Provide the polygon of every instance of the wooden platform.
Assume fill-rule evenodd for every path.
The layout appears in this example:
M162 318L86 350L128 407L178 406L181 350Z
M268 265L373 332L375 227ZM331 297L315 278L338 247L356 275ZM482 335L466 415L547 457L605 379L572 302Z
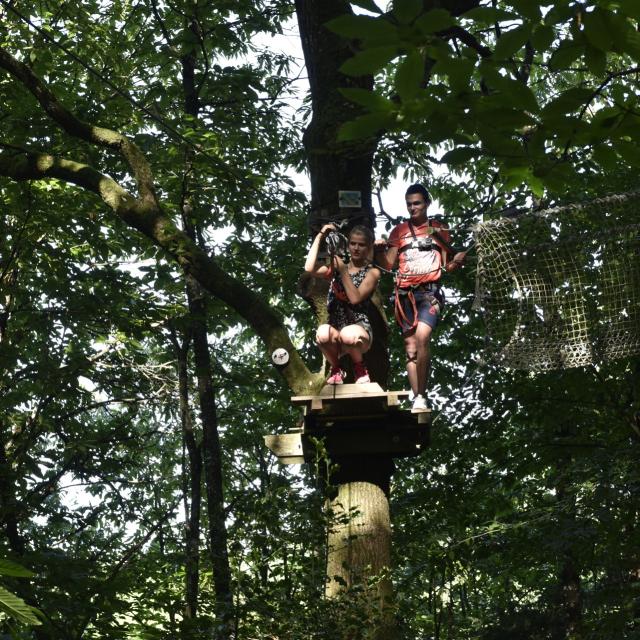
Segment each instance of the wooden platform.
M299 464L312 461L317 457L317 442L321 441L330 458L350 456L382 456L401 457L416 456L428 445L431 411L427 410L415 413L400 407L400 400L409 397L409 391L385 391L376 383L363 384L327 385L316 395L292 397L292 403L303 407L304 416L301 428L292 429L286 434L264 436L266 445L283 464Z
M391 407L399 407L400 400L409 397L410 391L385 391L376 383L368 383L366 384L325 385L317 395L301 396L295 396L290 399L294 405L302 405L311 411L321 411L329 406L338 404L343 407L356 404L361 405L370 401L380 403L384 406Z

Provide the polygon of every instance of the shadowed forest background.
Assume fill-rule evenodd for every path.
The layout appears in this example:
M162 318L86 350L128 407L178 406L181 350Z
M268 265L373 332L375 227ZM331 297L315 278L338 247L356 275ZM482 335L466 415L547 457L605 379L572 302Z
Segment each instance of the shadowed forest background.
M263 444L264 434L284 432L300 418L288 399L323 378L321 357L313 343L315 312L295 293L312 225L337 211L337 189L361 190L365 209L396 174L425 182L443 207L458 245L470 243L472 223L499 217L504 207L552 206L636 189L639 165L640 6L633 0L556 0L399 0L387 6L370 1L242 0L33 2L0 0L0 632L5 638L48 640L211 638L218 640L369 638L366 607L324 597L327 514L324 509L325 486L313 467L280 467ZM418 458L398 461L392 484L394 614L398 639L581 640L640 638L640 362L637 357L541 374L503 369L485 357L482 316L472 308L475 270L472 253L466 268L446 281L450 301L435 341L431 396L439 416L429 449ZM393 325L389 328L390 389L406 388L401 342ZM284 30L300 36L306 66L268 44ZM278 372L269 359L275 347L289 350L292 364ZM295 187L292 170L309 177L310 197ZM378 210L378 231L390 222ZM383 294L391 291L391 276L384 276ZM403 216L402 201L389 214Z

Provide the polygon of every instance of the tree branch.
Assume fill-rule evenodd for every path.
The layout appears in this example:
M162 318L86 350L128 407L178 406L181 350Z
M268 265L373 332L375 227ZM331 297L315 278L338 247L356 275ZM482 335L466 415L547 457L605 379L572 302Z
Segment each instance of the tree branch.
M478 52L478 54L483 58L491 57L492 51L490 48L483 45L479 42L473 34L459 26L454 26L438 33L439 36L445 39L452 38L456 38L464 44Z
M77 185L100 196L105 203L129 226L141 232L155 244L163 249L178 263L185 273L193 276L207 291L239 313L263 341L269 353L278 348L284 348L290 353L289 364L280 371L294 393L308 391L321 380L321 373L312 374L305 365L290 339L281 317L252 289L220 268L218 264L170 220L155 203L140 202L111 178L84 164L41 153L0 152L0 174L16 180L29 180L55 178Z
M95 145L117 151L122 154L132 171L137 184L141 199L146 202L157 204L151 169L149 164L144 156L137 146L125 136L118 132L106 128L95 126L78 118L62 104L46 85L38 78L28 66L14 58L4 50L0 48L0 66L17 79L38 101L47 114L70 135Z

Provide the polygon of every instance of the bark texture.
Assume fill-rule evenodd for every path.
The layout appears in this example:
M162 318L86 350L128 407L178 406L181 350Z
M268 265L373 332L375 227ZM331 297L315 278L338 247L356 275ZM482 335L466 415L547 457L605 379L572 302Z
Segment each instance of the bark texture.
M362 209L345 212L354 218L353 222L374 227L374 221L371 202L371 179L374 153L377 140L349 143L338 143L336 139L340 126L360 114L360 109L345 99L339 91L340 88L353 87L368 89L373 88L373 77L367 76L353 78L340 73L339 68L354 52L353 45L329 30L324 26L329 20L352 12L350 4L342 0L329 0L323 3L312 0L295 0L296 12L312 98L312 117L303 138L311 182L311 226L315 228L341 214L338 202L338 190L360 191L362 195Z
M326 595L334 599L340 599L350 606L357 607L361 616L365 616L372 629L373 637L379 640L391 640L394 636L392 607L393 603L393 589L390 578L386 574L391 565L391 529L388 497L383 488L376 482L354 481L338 485L337 495L328 502L333 516L328 532L328 549Z

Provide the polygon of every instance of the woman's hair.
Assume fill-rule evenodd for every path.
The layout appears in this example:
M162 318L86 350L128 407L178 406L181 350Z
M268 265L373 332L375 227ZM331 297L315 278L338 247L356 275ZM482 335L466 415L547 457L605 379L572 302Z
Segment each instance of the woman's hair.
M361 234L365 239L368 246L373 245L375 238L373 232L370 228L363 225L356 225L350 230L349 235L349 240L353 234Z

